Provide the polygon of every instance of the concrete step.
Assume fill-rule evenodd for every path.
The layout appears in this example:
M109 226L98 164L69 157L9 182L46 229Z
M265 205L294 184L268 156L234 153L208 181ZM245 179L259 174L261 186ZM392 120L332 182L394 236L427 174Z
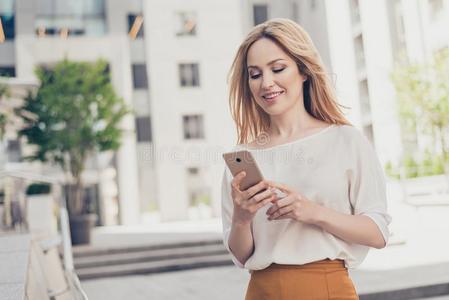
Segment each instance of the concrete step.
M156 245L145 245L129 247L103 248L88 246L74 247L74 265L79 278L83 280L97 278L155 273L215 266L232 265L232 261L221 240L211 240L191 242L168 243Z
M168 249L183 248L200 246L217 245L223 245L222 239L214 239L210 240L192 241L170 242L161 242L157 244L147 245L130 246L110 247L101 247L89 245L73 246L73 254L74 258L90 256L95 256L111 254L126 253L138 252Z
M81 281L82 280L109 277L143 274L159 273L164 272L175 271L207 267L231 265L233 264L228 254L216 254L214 255L207 255L198 257L176 258L165 260L134 263L102 266L97 267L77 269L77 273Z
M128 249L123 249L119 252L112 253L106 252L104 254L86 255L75 258L75 269L90 268L111 265L118 265L143 262L169 260L179 258L199 257L204 256L226 254L227 252L224 246L221 244L199 245L194 245L186 247L177 247L165 249L150 249L126 251Z

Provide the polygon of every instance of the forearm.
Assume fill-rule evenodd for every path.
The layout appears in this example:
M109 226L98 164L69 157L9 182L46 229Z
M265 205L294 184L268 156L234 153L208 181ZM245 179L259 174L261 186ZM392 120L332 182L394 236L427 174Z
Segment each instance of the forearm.
M232 225L231 230L228 241L229 248L236 258L244 265L247 260L252 254L254 250L254 242L251 230L251 223L244 224L236 222L233 222Z
M347 242L359 244L380 249L381 248L385 247L385 241L381 232L373 220L366 216L362 215L350 215L338 212L332 209L324 207L321 207L316 220L315 224L332 234Z

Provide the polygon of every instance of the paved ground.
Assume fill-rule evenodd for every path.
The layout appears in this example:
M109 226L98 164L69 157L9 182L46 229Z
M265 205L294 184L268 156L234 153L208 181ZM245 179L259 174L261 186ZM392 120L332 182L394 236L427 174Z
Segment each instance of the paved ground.
M357 291L368 292L412 287L423 284L449 283L449 221L449 206L433 206L417 208L403 204L400 200L399 190L392 187L389 191L389 209L394 221L391 225L393 245L381 250L371 250L365 262L353 273ZM248 272L234 267L220 267L220 268L185 271L153 275L105 279L81 282L91 300L104 299L112 300L169 299L195 300L206 299L223 300L243 298L249 276ZM103 245L121 243L156 243L167 239L208 237L219 236L221 228L218 221L194 225L179 224L163 228L135 228L99 229L94 235L94 242ZM449 296L428 299L449 300ZM360 276L357 272L365 274Z
M83 282L82 285L88 295L90 300L100 300L104 299L113 300L121 300L125 299L134 300L170 300L174 299L191 300L209 299L220 300L232 300L243 299L247 283L249 279L249 274L235 267L219 267L221 268L203 269L177 272L153 275L103 279ZM449 295L444 297L426 298L436 300L449 300Z

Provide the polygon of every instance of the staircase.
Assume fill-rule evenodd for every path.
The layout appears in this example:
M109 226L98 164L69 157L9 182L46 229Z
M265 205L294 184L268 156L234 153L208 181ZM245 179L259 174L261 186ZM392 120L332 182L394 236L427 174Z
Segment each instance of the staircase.
M73 251L75 267L76 272L81 280L120 276L156 273L226 265L233 265L230 257L223 245L221 240L173 243L158 245L126 247L127 248L99 248L86 246L74 247Z

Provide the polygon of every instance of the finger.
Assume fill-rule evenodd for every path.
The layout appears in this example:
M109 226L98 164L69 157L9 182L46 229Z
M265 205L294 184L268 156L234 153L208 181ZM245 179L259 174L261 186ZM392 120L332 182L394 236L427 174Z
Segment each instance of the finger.
M291 206L288 206L281 208L273 213L274 214L269 215L268 219L271 220L277 219L278 218L282 216L292 212L294 210L294 206L293 205L289 205Z
M286 214L280 216L272 220L276 220L291 219L295 219L295 217L293 213L293 212L293 211Z
M248 199L252 197L258 193L264 190L269 188L269 185L267 181L263 180L249 188L245 191L244 191Z
M272 214L276 211L285 206L292 204L295 200L295 198L291 196L287 196L287 197L277 200L275 204L267 211L267 215Z
M270 202L276 199L276 197L273 191L269 188L264 191L257 194L250 198L250 201L253 203L257 203L267 198L271 198L270 201Z
M263 201L258 202L257 206L256 204L256 209L258 210L262 207L263 207L268 204L271 203L272 200L270 198L266 198L268 199L264 199Z
M273 187L277 188L284 193L289 194L294 192L295 191L291 188L287 186L287 185L272 181L268 181L269 185Z
M246 173L247 172L243 171L239 173L232 179L231 184L232 188L236 190L237 191L241 192L240 189L240 184L243 179L246 175Z

